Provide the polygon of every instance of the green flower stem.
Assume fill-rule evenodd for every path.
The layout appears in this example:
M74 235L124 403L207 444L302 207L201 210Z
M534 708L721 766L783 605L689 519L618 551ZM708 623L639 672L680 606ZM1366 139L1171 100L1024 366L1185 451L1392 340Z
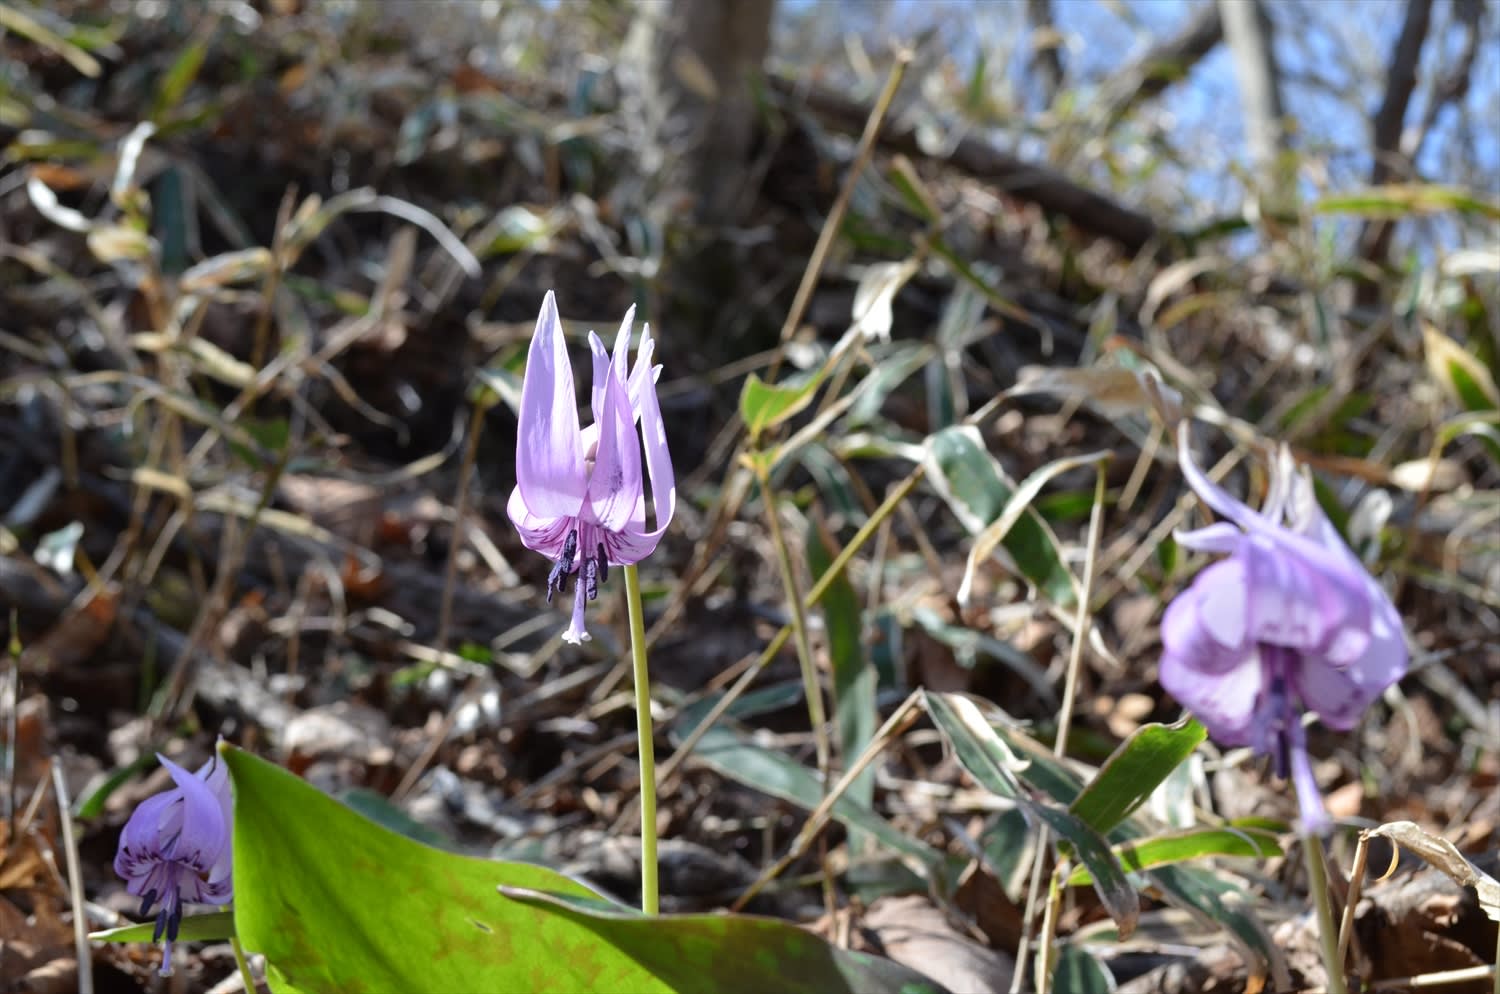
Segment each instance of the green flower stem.
M239 940L237 936L231 935L229 940L238 969L247 994L256 994L258 988Z
M641 847L641 896L643 913L654 916L659 913L658 861L657 852L656 779L654 755L654 740L645 628L638 571L636 565L625 565L624 571L630 630L636 705L640 777Z
M752 459L758 481L791 615L793 635L801 670L815 745L820 780L825 794L828 788L831 755L822 696L808 633L804 600L781 526L766 461L757 454Z
M1309 877L1309 884L1317 910L1319 935L1323 959L1328 978L1326 988L1327 994L1347 994L1347 984L1343 964L1339 955L1338 932L1335 926L1322 841L1317 835L1303 834L1301 839Z

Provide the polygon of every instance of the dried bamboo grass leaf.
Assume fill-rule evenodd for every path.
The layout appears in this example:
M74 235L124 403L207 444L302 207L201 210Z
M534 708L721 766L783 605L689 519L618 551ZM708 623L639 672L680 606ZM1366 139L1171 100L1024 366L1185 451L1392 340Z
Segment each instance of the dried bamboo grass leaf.
M1472 887L1476 890L1481 908L1490 919L1500 922L1500 882L1477 868L1447 839L1427 832L1411 821L1400 821L1385 824L1362 833L1366 837L1383 837L1410 851L1441 871L1460 886Z

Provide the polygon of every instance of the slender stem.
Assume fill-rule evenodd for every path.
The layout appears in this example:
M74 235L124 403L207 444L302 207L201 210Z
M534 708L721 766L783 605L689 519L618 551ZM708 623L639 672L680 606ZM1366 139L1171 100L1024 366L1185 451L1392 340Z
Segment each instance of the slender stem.
M815 742L818 769L823 787L826 793L831 760L824 706L809 639L804 601L781 526L768 471L764 459L752 456L772 537L791 615L794 640L801 668L810 720Z
M1061 889L1059 884L1064 864L1059 864L1057 871L1051 874L1047 897L1044 907L1043 922L1037 950L1037 960L1035 966L1035 978L1038 994L1050 994L1052 978L1054 954L1052 948L1053 935L1061 901Z
M256 994L258 988L240 942L236 935L230 935L230 942L233 954L243 983L247 994Z
M1316 905L1321 949L1328 980L1326 987L1328 994L1347 994L1346 976L1339 956L1338 939L1328 886L1327 871L1321 838L1311 834L1303 834L1302 840L1311 891Z
M640 782L641 836L641 895L643 912L651 916L659 913L656 807L656 777L654 755L654 741L645 629L638 572L636 565L625 565L624 570L630 630L636 705Z

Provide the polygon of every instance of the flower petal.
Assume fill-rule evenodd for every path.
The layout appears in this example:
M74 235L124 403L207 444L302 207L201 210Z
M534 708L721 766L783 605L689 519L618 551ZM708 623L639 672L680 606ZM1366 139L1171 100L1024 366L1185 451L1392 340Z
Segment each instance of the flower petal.
M1232 554L1245 539L1245 532L1235 525L1228 522L1218 522L1202 528L1186 531L1174 531L1174 539L1182 546L1193 551L1211 553Z
M628 383L631 406L637 420L641 416L644 391L648 383L654 383L661 370L660 366L652 367L654 341L651 336L649 323L643 326L642 334L637 350L635 362L629 374Z
M1251 648L1248 642L1248 602L1243 563L1234 558L1213 564L1200 572L1190 588L1173 600L1165 612L1161 628L1164 651L1205 674L1221 674L1240 664Z
M593 373L590 391L590 399L593 421L592 430L604 421L603 405L605 388L607 384L612 363L601 339L595 332L590 331L588 337ZM588 442L584 442L583 451L588 452L593 446Z
M219 859L223 851L229 847L230 827L214 791L205 782L163 756L158 755L160 762L168 770L181 793L182 805L181 827L175 838L170 840L167 855L173 859L191 866L202 873L208 872Z
M1216 512L1246 528L1260 516L1247 505L1239 501L1217 484L1210 480L1196 462L1192 452L1190 422L1185 419L1178 427L1178 452L1181 468L1190 486L1200 498Z
M1159 681L1177 701L1189 709L1219 743L1230 746L1246 746L1252 743L1257 723L1257 710L1263 688L1264 672L1257 655L1253 652L1221 674L1212 676L1206 675L1188 660L1171 653L1164 653L1160 666Z
M574 519L566 517L544 517L532 514L527 508L519 486L512 491L507 504L507 513L520 536L525 547L555 561L562 556L567 537L573 526Z
M607 375L598 445L593 470L588 481L587 494L592 521L610 532L621 531L629 521L637 501L641 498L643 484L640 447L628 403L627 388L611 367Z
M1311 766L1310 758L1306 750L1305 734L1300 722L1296 722L1289 750L1292 779L1299 806L1299 821L1304 835L1323 836L1332 826Z
M587 483L571 366L553 294L547 292L530 346L523 383L517 445L517 485L527 508L533 514L550 517L573 516L580 511L587 489Z

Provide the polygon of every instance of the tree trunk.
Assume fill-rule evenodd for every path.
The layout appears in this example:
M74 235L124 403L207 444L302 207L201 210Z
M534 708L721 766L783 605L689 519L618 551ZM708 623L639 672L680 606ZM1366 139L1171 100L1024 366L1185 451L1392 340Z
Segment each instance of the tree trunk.
M746 197L746 166L754 129L752 82L767 54L774 0L638 0L635 19L624 52L627 97L638 112L644 139L638 151L642 176L654 177L664 188L684 191L692 197L692 215L705 225L733 224Z
M1281 91L1280 74L1273 47L1273 26L1261 0L1218 0L1225 41L1230 48L1241 102L1246 138L1261 198L1274 210L1292 207L1296 196L1296 170L1286 161L1288 148Z

